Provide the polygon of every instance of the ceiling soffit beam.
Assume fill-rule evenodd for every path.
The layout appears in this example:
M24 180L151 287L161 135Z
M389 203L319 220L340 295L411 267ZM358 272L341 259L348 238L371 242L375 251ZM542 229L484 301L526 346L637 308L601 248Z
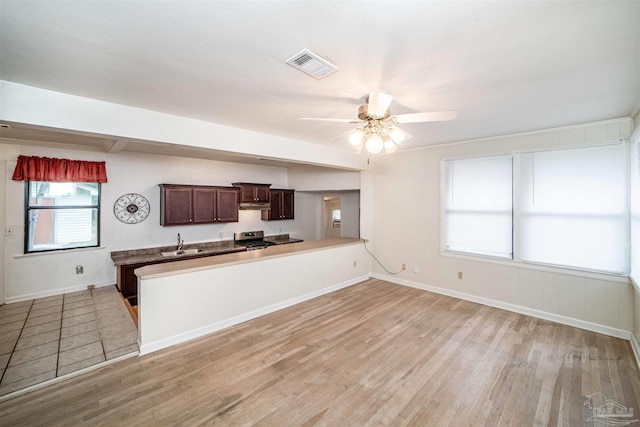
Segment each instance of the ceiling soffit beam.
M107 153L112 154L116 154L118 153L127 146L128 142L128 141L120 139L118 139L107 144L106 151Z
M0 80L0 96L2 103L0 110L0 121L8 121L99 135L108 135L116 138L151 141L272 159L290 161L296 163L355 170L369 169L366 156L356 156L349 150L315 144L309 142L282 137L159 112L81 97Z

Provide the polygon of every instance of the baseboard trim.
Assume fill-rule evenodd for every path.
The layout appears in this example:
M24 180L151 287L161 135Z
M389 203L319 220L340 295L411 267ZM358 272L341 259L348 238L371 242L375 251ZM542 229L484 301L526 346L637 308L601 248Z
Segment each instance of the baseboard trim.
M313 292L296 297L277 303L221 321L167 338L142 345L139 340L138 344L140 349L140 356L146 355L150 353L207 335L218 331L271 313L300 303L359 283L369 279L369 275L365 275L333 285L329 286Z
M68 293L87 290L89 285L85 284L83 285L78 285L64 288L60 288L52 290L43 291L27 294L20 295L6 298L4 303L6 304L52 296ZM115 283L113 280L107 281L90 283L97 288L106 286L115 285Z
M419 289L489 306L554 322L622 339L630 340L632 334L628 331L560 315L526 307L465 293L397 278L375 273L370 273L371 277L410 287Z

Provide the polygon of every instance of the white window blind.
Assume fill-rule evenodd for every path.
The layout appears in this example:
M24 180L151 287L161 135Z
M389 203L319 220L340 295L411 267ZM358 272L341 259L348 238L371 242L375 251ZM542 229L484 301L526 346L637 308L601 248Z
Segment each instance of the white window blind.
M446 250L473 253L512 259L512 155L473 159L448 160L444 162L443 233L443 243Z
M631 262L630 264L631 276L636 283L640 283L640 131L637 131L632 137L630 148L630 218Z
M621 144L603 146L523 153L521 158L520 205L520 256L522 260L534 262L616 273L624 273L626 269L626 234L627 190L625 145Z

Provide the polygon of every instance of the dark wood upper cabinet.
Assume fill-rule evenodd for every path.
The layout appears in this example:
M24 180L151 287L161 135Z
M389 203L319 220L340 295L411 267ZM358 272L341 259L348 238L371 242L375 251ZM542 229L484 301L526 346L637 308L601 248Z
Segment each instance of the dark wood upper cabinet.
M216 197L217 217L219 222L238 222L239 215L238 217L239 194L237 189L233 188L224 189L219 187L216 192Z
M168 184L160 184L161 195L160 200L160 225L164 226L198 224L204 224L224 222L238 222L239 191L235 188L229 187L195 186Z
M216 220L216 198L217 190L210 188L192 188L193 214L193 223L196 224L210 223Z
M270 189L270 210L266 211L262 211L262 220L272 221L275 220L285 220L294 219L294 208L295 190L290 190Z
M282 201L282 213L283 219L294 219L294 206L295 190L282 190L283 194Z
M193 211L192 196L192 188L187 186L165 186L161 185L160 204L161 202L160 219L160 224L165 226L188 224L192 222Z
M233 186L240 189L240 203L244 203L261 202L265 203L269 202L269 195L270 191L269 188L271 184L260 184L239 182L237 183L232 183Z

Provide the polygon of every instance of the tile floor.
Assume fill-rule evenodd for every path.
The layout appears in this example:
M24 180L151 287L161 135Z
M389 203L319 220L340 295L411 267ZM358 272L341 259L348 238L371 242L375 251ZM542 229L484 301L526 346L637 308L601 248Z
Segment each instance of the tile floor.
M96 289L9 304L0 306L0 396L45 381L127 354L138 351L137 340L137 329L115 286L109 286Z

